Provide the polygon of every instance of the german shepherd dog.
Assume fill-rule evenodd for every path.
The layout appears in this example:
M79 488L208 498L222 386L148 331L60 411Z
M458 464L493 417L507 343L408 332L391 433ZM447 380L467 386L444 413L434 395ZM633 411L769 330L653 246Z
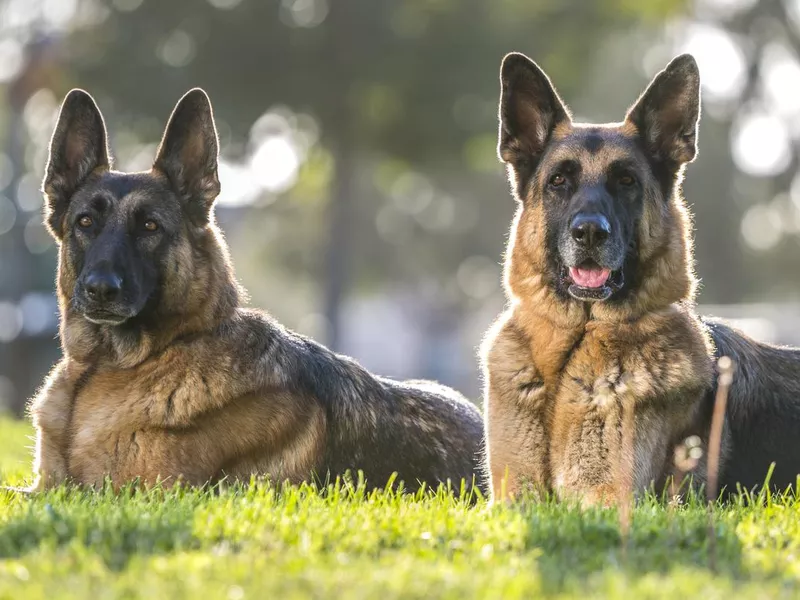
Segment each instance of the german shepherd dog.
M357 363L281 326L266 314L241 307L243 290L237 285L225 242L214 221L213 206L219 192L217 135L210 102L203 90L193 89L180 100L171 115L153 165L148 172L125 173L112 170L103 118L90 94L74 89L64 100L52 139L44 183L47 225L60 246L57 279L63 359L53 369L30 407L36 431L34 491L67 481L94 486L109 478L115 487L130 481L202 484L223 478L248 480L253 475L269 476L274 482L316 480L361 470L371 487L402 481L407 491L446 482L482 486L483 426L479 410L455 391L430 382L397 382L372 375Z
M793 484L800 467L800 351L759 344L720 322L701 320L694 312L696 281L693 268L691 222L680 191L685 165L695 159L700 111L700 77L694 58L680 55L657 75L620 124L576 124L545 73L526 56L512 52L502 61L498 154L507 167L513 195L518 203L505 262L505 288L510 305L490 330L482 347L488 464L493 499L514 497L527 487L592 503L614 501L619 491L618 465L626 465L634 491L663 487L671 476L674 448L690 435L698 436L707 450L715 384L715 358L728 354L739 367L730 394L722 445L720 482L733 491L737 482L749 488L764 482L771 461L778 464L771 480L777 487ZM706 460L700 460L692 476L696 483L704 482ZM632 444L622 443L625 422L630 423Z

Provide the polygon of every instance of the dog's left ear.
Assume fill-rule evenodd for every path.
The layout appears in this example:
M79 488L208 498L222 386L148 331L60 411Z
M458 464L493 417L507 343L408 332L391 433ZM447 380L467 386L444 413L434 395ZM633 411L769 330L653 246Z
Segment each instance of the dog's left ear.
M202 89L196 88L186 93L176 105L168 122L154 162L153 169L165 174L180 197L191 219L201 227L208 223L212 206L220 191L220 185L218 177L218 139L210 99Z
M664 70L657 74L644 93L628 112L626 120L636 126L645 143L646 148L655 159L670 164L675 168L694 159L697 153L697 138L700 113L700 74L695 60L689 53L674 58Z

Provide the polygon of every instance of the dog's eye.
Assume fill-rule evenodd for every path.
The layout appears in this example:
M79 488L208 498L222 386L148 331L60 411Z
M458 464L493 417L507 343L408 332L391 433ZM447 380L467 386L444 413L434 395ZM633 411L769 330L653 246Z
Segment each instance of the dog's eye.
M92 218L91 217L87 215L82 215L78 220L78 225L83 228L88 228L92 226L93 222Z
M560 173L556 173L549 179L549 184L555 187L558 187L562 185L566 182L566 178Z
M149 219L144 222L144 229L149 232L153 232L157 230L158 230L158 225L154 220L150 219Z
M620 186L627 187L633 186L635 182L635 178L631 175L628 174L624 174L619 177L618 182Z

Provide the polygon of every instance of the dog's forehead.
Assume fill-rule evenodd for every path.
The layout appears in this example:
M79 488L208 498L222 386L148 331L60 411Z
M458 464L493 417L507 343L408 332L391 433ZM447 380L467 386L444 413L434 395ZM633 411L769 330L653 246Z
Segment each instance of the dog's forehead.
M630 123L615 123L602 125L590 124L569 124L558 127L554 130L547 153L547 163L554 164L569 160L578 162L584 172L600 174L611 164L621 161L637 162L642 157L638 150L636 129Z
M171 195L168 183L158 176L149 172L128 173L113 171L107 171L81 192L85 201L90 201L94 198L101 197L117 212L133 209L143 204L153 203L168 206L168 200Z

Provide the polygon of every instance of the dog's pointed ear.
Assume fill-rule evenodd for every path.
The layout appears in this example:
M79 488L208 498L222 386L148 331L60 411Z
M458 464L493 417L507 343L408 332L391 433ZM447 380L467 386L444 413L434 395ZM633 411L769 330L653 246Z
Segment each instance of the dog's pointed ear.
M697 138L701 106L700 93L700 74L695 60L690 54L683 54L673 59L664 70L657 74L640 98L628 112L626 120L635 126L643 140L647 151L657 160L669 163L675 168L694 159L697 153Z
M176 105L170 117L157 153L153 168L166 176L181 199L187 212L194 222L202 227L208 223L212 206L220 191L220 185L218 177L218 141L211 103L207 94L201 88L194 88L185 94Z
M57 240L63 237L63 219L72 196L89 175L97 170L110 168L107 135L103 117L91 95L80 89L74 89L67 94L62 104L49 148L49 153L42 188L45 195L45 219L48 229Z
M503 60L500 73L501 91L499 114L499 130L498 155L503 162L515 164L520 161L534 163L540 158L551 135L556 126L564 122L570 122L571 118L569 111L558 95L546 74L536 63L522 53L509 53Z

